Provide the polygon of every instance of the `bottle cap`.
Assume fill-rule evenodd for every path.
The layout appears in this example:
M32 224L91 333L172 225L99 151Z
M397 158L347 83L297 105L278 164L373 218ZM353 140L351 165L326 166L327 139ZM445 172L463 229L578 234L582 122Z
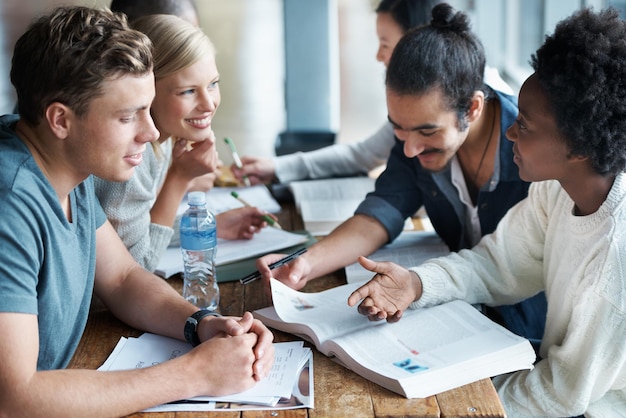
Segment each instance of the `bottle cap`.
M199 191L195 191L193 192L189 192L188 195L188 204L191 205L198 206L207 204L206 203L206 194L203 192Z

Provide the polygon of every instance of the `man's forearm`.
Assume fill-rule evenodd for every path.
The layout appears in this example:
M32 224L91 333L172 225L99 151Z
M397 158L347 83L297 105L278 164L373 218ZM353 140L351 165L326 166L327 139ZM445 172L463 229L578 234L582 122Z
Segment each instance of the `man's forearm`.
M185 381L185 376L181 368L183 361L169 362L153 367L126 371L102 372L91 370L77 370L69 369L38 372L28 381L28 388L12 391L11 399L2 405L0 415L6 411L7 416L44 417L103 417L124 416L148 407L192 396L188 390L189 383Z
M184 322L188 316L197 310L180 296L165 280L140 268L136 268L117 290L109 297L102 298L104 302L116 317L133 327L142 330L179 339L183 339Z
M309 257L312 268L311 278L316 278L334 271L356 262L359 256L368 256L388 241L388 234L384 227L374 218L364 215L355 215L335 229L331 234L325 237L309 249Z

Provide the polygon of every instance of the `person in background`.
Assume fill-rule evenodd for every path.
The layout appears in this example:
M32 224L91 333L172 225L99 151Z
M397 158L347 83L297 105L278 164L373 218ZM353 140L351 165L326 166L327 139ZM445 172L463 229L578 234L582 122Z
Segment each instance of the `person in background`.
M188 21L196 26L200 26L200 22L198 10L195 0L112 0L110 7L111 11L125 13L130 24L140 17L156 14L169 14L178 16ZM222 162L218 160L218 167L213 171L195 179L190 187L190 190L207 191L214 187L216 182L222 174Z
M236 165L230 166L234 176L241 181L247 175L252 184L275 182L286 183L297 180L324 178L338 176L361 175L385 164L395 143L395 138L392 126L387 120L376 133L359 142L333 145L315 151L295 153L272 158L249 156L242 157L243 168L239 169ZM387 67L390 58L395 46L404 34L411 29L428 23L432 8L441 0L381 0L376 9L376 31L379 42L376 59ZM500 77L496 69L485 67L485 82L497 90L512 94L512 90Z
M524 82L519 95L519 114L515 123L507 130L521 178L532 182L528 197L510 210L492 234L486 236L476 247L408 269L390 263L361 260L376 276L350 296L348 303L353 306L361 301L359 311L373 319L396 320L407 306L417 309L461 298L472 303L509 303L545 290L549 307L545 333L535 368L496 377L492 381L509 416L557 416L614 417L626 415L626 265L626 110L624 103L626 92L626 24L612 8L595 13L590 9L583 9L560 22L530 60L535 72Z
M198 180L205 180L205 174L213 171L218 163L214 134L210 125L220 103L219 76L215 61L215 51L212 43L200 28L177 16L163 14L135 18L134 25L151 38L155 49L155 66L156 96L151 109L151 114L161 135L144 154L144 160L129 181L117 182L94 178L96 193L107 217L135 259L148 270L154 271L166 249L176 236L178 218L177 213L180 203L188 191L197 190ZM218 237L225 239L250 239L265 226L264 212L254 207L242 207L216 215ZM155 20L150 16L167 16Z
M518 111L515 98L491 88L483 82L485 56L481 41L471 32L467 16L442 2L432 9L432 23L411 30L397 43L389 63L386 78L388 118L398 139L390 155L386 169L377 179L374 192L368 194L354 215L289 265L270 271L268 265L282 257L276 253L257 259L257 266L267 284L271 275L297 290L311 280L355 262L359 256L369 255L383 245L393 241L402 231L405 220L423 206L436 232L453 252L474 246L482 236L493 231L499 221L511 207L526 197L529 184L520 178L513 160L512 144L506 139L505 131L514 121ZM517 304L488 308L490 316L514 332L531 340L537 348L543 334L546 304L544 294Z
M131 26L136 19L147 15L160 14L169 14L178 16L188 21L196 26L200 25L197 6L195 0L112 0L110 6L112 11L125 13Z
M63 417L124 416L156 405L201 395L222 395L247 390L271 370L274 357L271 332L248 312L241 317L223 317L199 310L181 297L169 284L141 267L131 256L98 204L93 187L92 175L112 181L127 181L142 162L142 154L159 135L148 112L155 93L151 41L142 33L128 28L125 16L105 10L74 6L58 8L32 23L15 45L10 75L17 94L20 114L0 116L0 192L3 214L0 218L0 377L0 417ZM200 341L188 354L151 367L113 372L66 368L77 348L88 317L92 295L97 296L115 316L136 329L183 340ZM196 326L188 317L200 319Z

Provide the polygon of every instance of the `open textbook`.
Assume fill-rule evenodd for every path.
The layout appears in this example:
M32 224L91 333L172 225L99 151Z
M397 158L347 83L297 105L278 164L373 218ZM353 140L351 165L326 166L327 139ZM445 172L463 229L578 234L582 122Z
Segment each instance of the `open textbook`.
M382 247L367 258L376 261L390 261L407 268L418 265L429 259L449 254L450 252L447 246L435 232L431 231L403 231L393 242ZM375 275L364 268L357 262L345 268L347 283L369 280Z
M297 292L272 278L271 285L274 306L254 311L254 315L269 327L297 335L313 343L319 351L367 379L408 398L423 398L485 378L518 370L533 368L535 354L529 342L491 321L472 306L462 301L455 301L429 308L406 311L398 323L372 322L347 305L347 298L361 283L353 283L316 293Z

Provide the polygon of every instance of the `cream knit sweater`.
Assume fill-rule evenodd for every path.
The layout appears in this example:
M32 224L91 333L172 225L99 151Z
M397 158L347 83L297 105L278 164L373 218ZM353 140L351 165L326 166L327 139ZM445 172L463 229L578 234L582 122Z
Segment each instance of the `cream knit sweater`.
M618 176L606 200L596 213L586 216L574 216L572 200L555 180L531 184L528 198L512 208L502 220L494 233L486 236L473 250L465 250L411 269L422 278L424 295L410 307L417 308L455 299L464 299L472 303L503 304L515 303L542 290L546 292L548 307L545 333L540 352L542 358L532 371L521 371L494 378L494 383L509 416L564 416L609 417L626 416L626 174Z

